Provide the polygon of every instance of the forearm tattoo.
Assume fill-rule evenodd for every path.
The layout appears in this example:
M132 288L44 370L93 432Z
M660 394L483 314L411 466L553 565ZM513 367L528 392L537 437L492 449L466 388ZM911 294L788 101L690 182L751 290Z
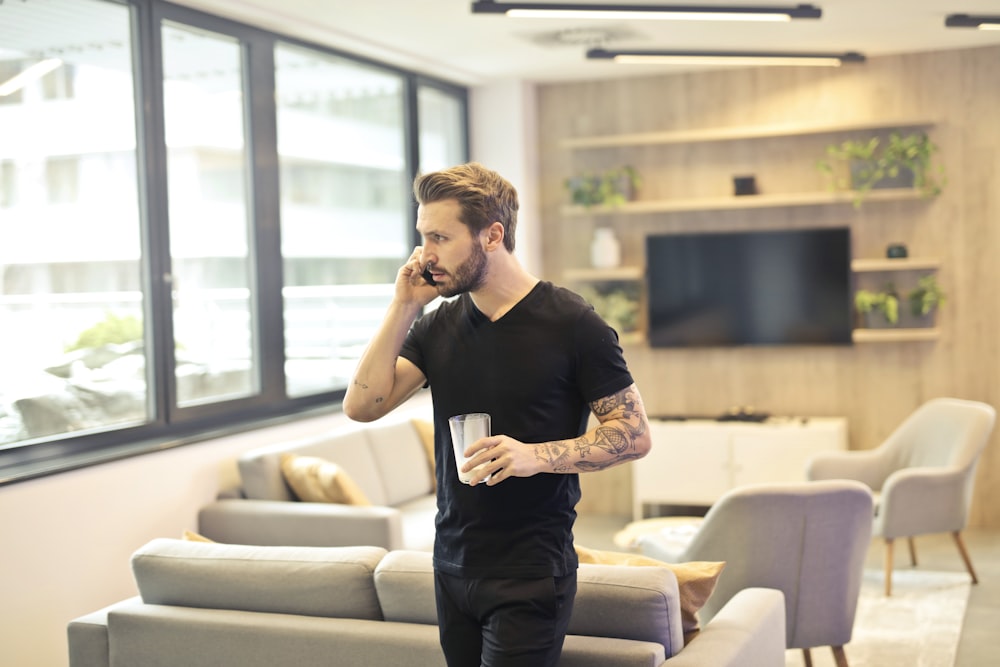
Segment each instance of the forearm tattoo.
M596 430L573 440L571 447L567 441L542 443L536 447L536 457L550 466L554 472L571 472L575 470L586 472L599 471L643 456L635 449L635 439L647 431L647 424L639 395L630 387L592 403L590 407L603 423ZM580 460L572 461L571 450L577 454Z

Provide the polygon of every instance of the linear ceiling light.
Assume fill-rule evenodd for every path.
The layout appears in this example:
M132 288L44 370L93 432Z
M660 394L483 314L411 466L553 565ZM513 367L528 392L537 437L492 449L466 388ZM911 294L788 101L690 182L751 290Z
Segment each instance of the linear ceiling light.
M974 16L966 14L953 14L946 17L945 23L945 27L976 28L983 30L1000 30L1000 16Z
M32 81L38 79L62 65L62 60L54 58L40 61L30 66L18 74L12 77L0 85L0 96L4 96L9 95L19 90Z
M582 19L587 18L613 20L646 19L678 20L783 21L800 18L819 19L823 13L821 9L809 4L790 6L703 6L681 5L627 5L613 4L496 2L492 0L479 0L472 3L472 13L504 14L511 17L534 18Z
M640 50L610 50L595 48L587 51L587 59L605 59L622 64L667 64L690 65L734 65L777 66L839 66L845 63L861 63L866 60L862 54L851 52L838 54L824 53L729 52Z

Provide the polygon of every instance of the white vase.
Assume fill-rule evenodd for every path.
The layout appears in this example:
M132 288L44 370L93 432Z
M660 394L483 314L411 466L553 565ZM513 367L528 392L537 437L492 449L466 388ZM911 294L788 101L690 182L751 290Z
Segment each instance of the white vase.
M591 244L591 263L594 268L614 268L620 266L621 260L621 251L620 244L612 229L608 228L597 228L594 233L594 237Z

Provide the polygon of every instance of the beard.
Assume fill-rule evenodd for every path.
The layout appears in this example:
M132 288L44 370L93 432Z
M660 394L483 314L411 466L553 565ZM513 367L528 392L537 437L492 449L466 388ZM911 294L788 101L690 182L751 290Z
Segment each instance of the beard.
M485 281L487 270L487 255L476 239L471 243L472 253L470 257L453 272L452 276L453 280L451 285L439 287L439 295L445 298L449 298L463 293L473 291L481 287Z

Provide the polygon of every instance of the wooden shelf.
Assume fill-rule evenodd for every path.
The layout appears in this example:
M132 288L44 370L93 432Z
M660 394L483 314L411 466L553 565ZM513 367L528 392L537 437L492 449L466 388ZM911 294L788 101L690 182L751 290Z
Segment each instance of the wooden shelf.
M562 214L568 216L578 216L598 214L638 214L668 212L683 212L725 210L742 210L746 209L838 204L851 204L856 194L852 191L844 191L834 192L819 192L733 196L710 198L638 201L628 202L616 207L602 206L585 207L577 205L564 206L561 210ZM920 199L923 195L918 190L911 188L895 188L868 191L864 202L895 201Z
M933 341L939 338L940 332L938 328L889 329L863 329L853 329L852 336L854 343L903 342Z
M818 123L767 125L680 131L667 131L598 136L565 139L559 142L559 147L565 149L583 149L649 145L654 144L680 144L809 135L829 134L843 132L885 129L901 129L933 126L937 121L910 118L873 121L863 121L839 123Z
M640 331L631 331L633 332L619 333L619 342L623 345L643 345L646 341L645 334Z
M875 258L871 259L856 259L851 262L851 269L855 272L878 272L924 270L937 270L940 266L940 260L935 258L899 258L895 259L885 258Z
M642 279L645 272L642 267L630 266L603 269L599 268L588 268L568 269L563 273L564 280L574 282L626 281L636 281Z

